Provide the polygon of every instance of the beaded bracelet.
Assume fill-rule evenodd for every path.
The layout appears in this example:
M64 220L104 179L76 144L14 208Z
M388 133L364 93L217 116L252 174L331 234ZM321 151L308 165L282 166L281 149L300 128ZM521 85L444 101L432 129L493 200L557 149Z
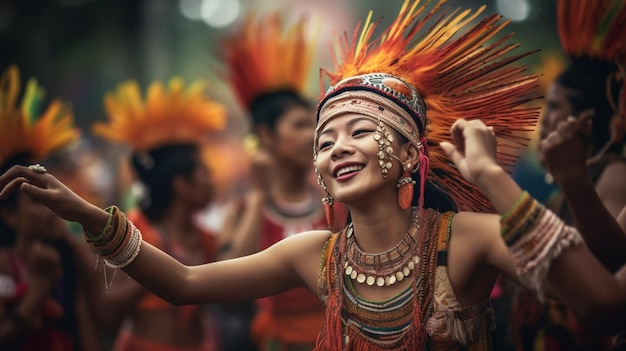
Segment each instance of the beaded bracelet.
M118 225L114 227L115 234L108 243L104 243L99 245L94 245L94 248L104 257L111 255L122 247L126 244L130 235L128 221L122 213L119 217L120 221Z
M140 231L133 225L129 221L129 223L132 228L129 242L119 254L110 256L108 257L104 257L105 264L110 267L115 268L122 268L126 266L132 262L136 258L140 251L142 241L142 237Z
M107 221L103 230L99 235L95 235L89 232L83 227L83 234L86 241L91 242L95 242L102 241L106 235L111 232L111 227L113 224L113 220L114 214L120 210L115 206L110 206L104 209L109 215Z
M94 236L83 228L83 236L93 252L102 257L106 265L113 268L123 268L134 260L138 254L140 250L142 239L141 233L126 217L124 213L115 206L111 206L105 210L110 214L104 229L98 236Z
M545 299L543 288L552 260L558 257L567 248L578 245L584 242L581 236L575 228L568 226L552 212L546 209L528 194L524 192L514 207L501 217L501 234L510 251L516 267L516 271L521 284L535 292L541 302Z

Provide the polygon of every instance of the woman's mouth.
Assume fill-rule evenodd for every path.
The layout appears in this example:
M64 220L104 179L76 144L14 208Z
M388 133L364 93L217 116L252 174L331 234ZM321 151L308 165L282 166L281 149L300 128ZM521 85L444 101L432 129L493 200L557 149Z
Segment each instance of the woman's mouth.
M364 166L362 165L350 165L348 166L342 167L338 169L335 173L335 176L337 180L345 180L349 179L358 173L358 172L364 168Z

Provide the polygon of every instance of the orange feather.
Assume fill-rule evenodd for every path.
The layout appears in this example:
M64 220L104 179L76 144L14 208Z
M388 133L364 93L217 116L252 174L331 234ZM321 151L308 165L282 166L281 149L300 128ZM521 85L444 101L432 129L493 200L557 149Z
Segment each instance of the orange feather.
M529 140L524 133L533 130L539 115L539 108L527 107L526 103L537 98L538 75L528 75L519 60L534 52L526 52L510 55L520 44L508 42L512 34L501 34L510 21L503 21L500 15L488 16L472 25L484 10L484 6L476 11L457 9L452 11L441 8L445 1L438 1L433 4L429 1L405 0L396 19L375 39L373 35L380 22L372 22L370 14L362 27L358 27L350 43L347 34L336 38L334 56L335 67L333 71L320 70L321 89L324 93L324 76L333 85L347 77L368 73L381 72L396 75L415 86L426 102L428 122L426 135L430 151L430 180L436 185L445 189L453 198L461 210L485 211L491 209L490 202L471 185L463 179L439 146L440 141L450 140L449 128L458 118L479 119L493 127L498 139L498 160L506 167L512 167L516 159L517 150L525 146Z
M249 15L244 23L231 34L222 40L221 55L227 67L227 77L238 99L243 106L249 107L252 100L259 94L285 88L290 88L300 93L304 93L310 68L312 62L315 39L306 31L307 21L301 19L291 26L284 29L282 17L277 13L258 20Z
M186 88L182 79L178 78L171 78L167 92L161 82L154 82L148 88L144 102L137 81L130 81L120 84L116 91L108 93L104 98L104 106L109 119L107 123L95 123L93 129L95 134L115 142L126 144L138 151L148 151L156 147L178 142L197 142L209 132L221 130L225 128L227 120L226 108L221 104L211 100L205 95L206 84L202 81L195 81Z
M27 153L31 158L31 162L41 161L53 152L67 146L78 139L79 131L73 127L73 114L67 105L58 100L53 100L39 116L39 107L42 103L44 93L42 88L38 86L34 78L29 81L20 106L17 101L20 90L19 68L15 65L11 65L4 73L0 80L0 165L19 153Z

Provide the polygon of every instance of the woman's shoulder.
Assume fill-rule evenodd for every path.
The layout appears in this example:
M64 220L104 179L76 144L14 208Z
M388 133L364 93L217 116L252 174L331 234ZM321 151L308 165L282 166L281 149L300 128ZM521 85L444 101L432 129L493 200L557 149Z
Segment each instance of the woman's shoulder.
M477 236L485 233L498 232L500 226L499 222L500 216L493 213L485 213L465 211L457 213L453 218L451 225L451 231L453 236L466 235Z
M333 235L331 231L325 230L311 230L296 235L290 236L280 241L269 248L272 253L289 261L313 261L318 262L324 248L327 242L331 237Z
M320 248L321 249L333 234L330 230L311 230L287 237L279 242L282 246L288 246L294 248L300 248L304 250L316 248Z

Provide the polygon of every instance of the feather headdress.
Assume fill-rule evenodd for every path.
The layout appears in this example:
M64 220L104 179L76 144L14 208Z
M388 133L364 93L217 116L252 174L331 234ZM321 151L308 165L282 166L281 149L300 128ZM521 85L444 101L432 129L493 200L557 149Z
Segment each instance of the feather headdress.
M137 151L148 151L156 147L179 142L197 142L209 132L225 129L226 123L226 108L221 104L211 100L205 95L206 84L202 81L196 81L185 88L184 81L179 78L172 78L169 83L167 92L161 82L153 82L147 90L145 101L143 101L140 89L136 81L130 81L120 84L117 90L106 95L104 101L105 109L109 119L109 123L95 123L94 128L94 133L112 141L127 144Z
M626 78L626 25L626 0L591 0L569 1L559 0L557 9L559 37L564 52L574 60L582 58L589 58L606 62L614 62L617 67L616 71L608 77L621 85L621 91L619 101L614 101L615 92L610 92L611 81L606 83L608 101L615 113L621 116L622 123L626 128L626 90L625 86Z
M21 106L18 101L20 90L20 81L19 70L16 65L12 65L5 71L0 80L0 166L13 157L22 154L30 158L29 162L35 162L43 159L53 152L68 145L79 138L79 131L73 127L73 115L68 106L59 100L53 100L41 114L44 102L44 90L37 84L36 80L31 78L28 82L22 98Z
M446 1L439 1L432 7L429 1L405 0L397 17L379 37L374 38L374 33L380 22L372 22L371 11L359 34L359 27L350 41L347 35L337 38L335 53L335 70L321 72L322 86L325 77L329 79L331 87L323 96L317 112L324 110L329 99L349 90L370 90L394 101L411 115L417 126L423 146L423 152L429 156L431 171L427 178L449 194L461 210L483 211L492 208L486 198L462 178L439 145L441 141L450 139L449 128L459 118L480 119L493 128L499 140L498 157L502 165L512 166L516 158L514 150L524 146L529 139L519 133L533 130L539 115L539 108L525 107L525 103L535 98L538 76L525 74L527 68L515 62L531 53L509 54L520 45L508 42L512 34L501 34L509 21L502 21L500 15L487 16L476 24L471 24L483 10L484 6L476 11L458 9L450 12L439 8ZM349 77L366 75L371 73L384 73L400 78L388 84L372 76L351 82ZM397 98L404 95L398 81L408 83L409 88L415 88L417 96L409 101Z
M263 18L255 19L250 15L235 31L232 35L225 37L222 43L222 55L227 68L228 80L241 104L245 107L249 108L254 98L261 94L283 89L290 89L300 94L304 94L312 59L312 54L315 41L306 30L307 21L303 19L296 21L292 26L284 28L283 19L278 13Z

